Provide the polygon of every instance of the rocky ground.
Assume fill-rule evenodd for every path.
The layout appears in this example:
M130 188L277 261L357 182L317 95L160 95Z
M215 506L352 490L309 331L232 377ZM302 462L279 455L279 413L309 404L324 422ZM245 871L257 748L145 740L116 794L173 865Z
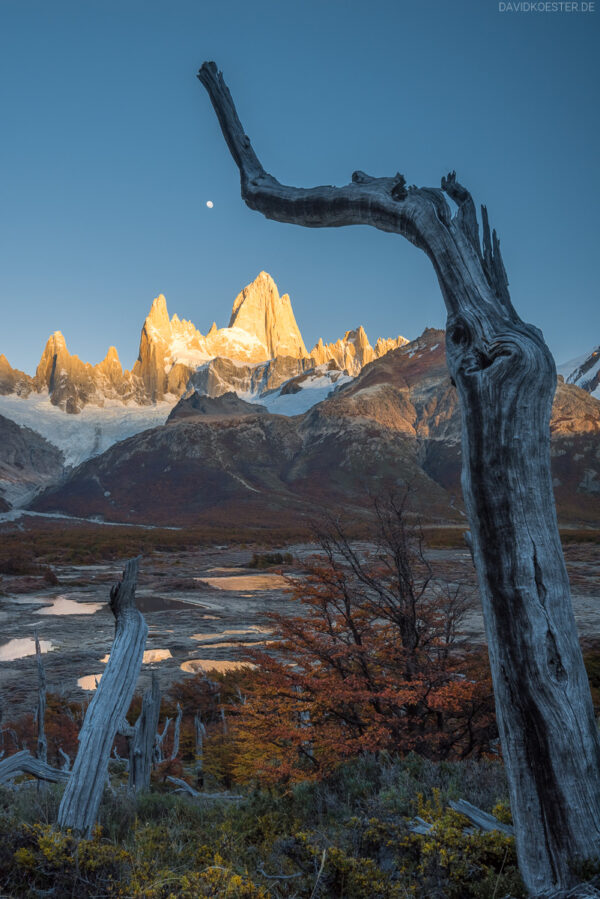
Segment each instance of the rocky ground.
M278 571L248 568L252 555L249 549L218 547L187 552L154 553L142 560L137 598L150 628L139 687L147 685L152 668L158 669L163 692L174 681L190 676L199 669L223 669L243 663L243 648L276 640L266 616L269 611L284 612L292 607L288 582ZM105 666L113 637L113 619L107 603L111 585L120 578L122 563L56 567L58 584L50 585L41 577L3 577L0 590L0 693L5 710L11 714L34 710L37 679L33 640L36 629L42 644L49 690L80 700L90 697ZM582 638L600 639L600 564L594 544L575 544L566 548L576 618ZM429 555L439 582L464 582L474 589L475 577L468 552L461 550L430 550ZM482 616L476 604L464 621L464 635L476 643L484 640ZM299 544L287 548L300 560L313 553L314 546ZM286 571L294 577L302 577L302 564Z

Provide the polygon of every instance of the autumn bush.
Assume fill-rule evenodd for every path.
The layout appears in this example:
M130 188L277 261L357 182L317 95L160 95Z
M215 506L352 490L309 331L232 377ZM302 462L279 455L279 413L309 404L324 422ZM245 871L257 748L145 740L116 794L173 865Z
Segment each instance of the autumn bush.
M368 752L416 752L433 759L464 758L489 754L497 737L490 678L486 660L460 637L460 624L470 605L470 592L459 584L447 585L434 578L424 551L422 531L408 520L405 497L391 496L375 505L376 525L368 544L356 545L334 521L317 535L322 554L307 564L304 579L290 581L299 611L294 615L271 614L272 627L281 639L271 648L251 651L248 656L257 667L249 683L245 702L238 707L235 724L238 747L235 775L242 781L256 777L273 783L321 777L342 760Z

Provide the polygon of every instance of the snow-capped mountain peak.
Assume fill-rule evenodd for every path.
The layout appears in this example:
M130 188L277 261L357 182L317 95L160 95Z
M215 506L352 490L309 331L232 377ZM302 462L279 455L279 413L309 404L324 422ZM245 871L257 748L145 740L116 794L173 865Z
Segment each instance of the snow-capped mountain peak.
M574 384L600 400L600 346L596 346L593 350L567 362L562 364L557 367L558 374L563 376L566 383Z

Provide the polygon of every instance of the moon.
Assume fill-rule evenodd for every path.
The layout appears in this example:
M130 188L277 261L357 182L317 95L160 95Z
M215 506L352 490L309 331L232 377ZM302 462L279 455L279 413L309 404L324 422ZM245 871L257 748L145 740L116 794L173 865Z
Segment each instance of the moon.
M206 202L206 206L210 209L212 209L214 205L213 203L214 202L210 200Z

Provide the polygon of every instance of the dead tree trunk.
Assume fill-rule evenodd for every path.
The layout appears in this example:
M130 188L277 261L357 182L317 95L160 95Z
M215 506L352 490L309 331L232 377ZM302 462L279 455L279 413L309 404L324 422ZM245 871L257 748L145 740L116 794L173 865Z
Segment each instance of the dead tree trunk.
M576 629L557 524L550 473L549 421L556 380L555 364L539 330L521 321L512 305L498 240L482 207L483 247L473 199L452 173L441 179L441 189L408 187L402 174L378 179L355 171L351 185L302 189L284 186L264 170L242 128L230 93L214 63L204 63L198 75L209 94L230 151L240 171L242 196L249 207L274 220L312 227L332 227L359 224L402 235L427 254L435 269L448 313L446 343L448 366L459 393L462 414L463 486L484 613L500 733L509 783L520 867L526 885L534 895L573 884L571 861L598 856L600 843L600 745ZM458 206L452 216L445 195Z
M36 629L35 636L36 659L38 674L38 702L36 714L37 722L37 758L43 762L47 762L47 742L45 734L46 689L47 691L46 677L41 652L41 648L37 631Z
M180 704L178 702L177 707L177 713L175 721L174 730L173 745L169 761L174 761L177 757L179 753L180 737L181 725L183 712Z
M166 717L162 733L157 733L156 738L154 755L156 764L161 764L164 760L164 742L172 719Z
M111 749L120 724L123 720L131 702L141 665L147 634L147 624L135 604L135 592L139 558L127 562L122 581L111 589L110 607L115 617L115 637L105 671L87 711L79 737L79 749L59 808L58 823L61 828L68 828L81 833L89 833L95 822L106 779Z
M206 729L201 719L200 712L197 712L194 718L195 738L195 764L194 766L197 786L202 789L204 782L204 738L206 735Z
M36 628L35 635L36 661L38 674L38 703L36 712L37 730L37 758L43 763L47 763L47 742L45 731L46 693L47 689L46 676L42 658L41 649L38 634ZM45 786L42 780L38 780L37 787L38 791L42 791Z
M156 674L153 670L151 688L143 694L141 711L135 725L131 730L131 735L129 739L129 777L128 784L130 789L136 792L140 792L149 788L161 701L161 695Z

